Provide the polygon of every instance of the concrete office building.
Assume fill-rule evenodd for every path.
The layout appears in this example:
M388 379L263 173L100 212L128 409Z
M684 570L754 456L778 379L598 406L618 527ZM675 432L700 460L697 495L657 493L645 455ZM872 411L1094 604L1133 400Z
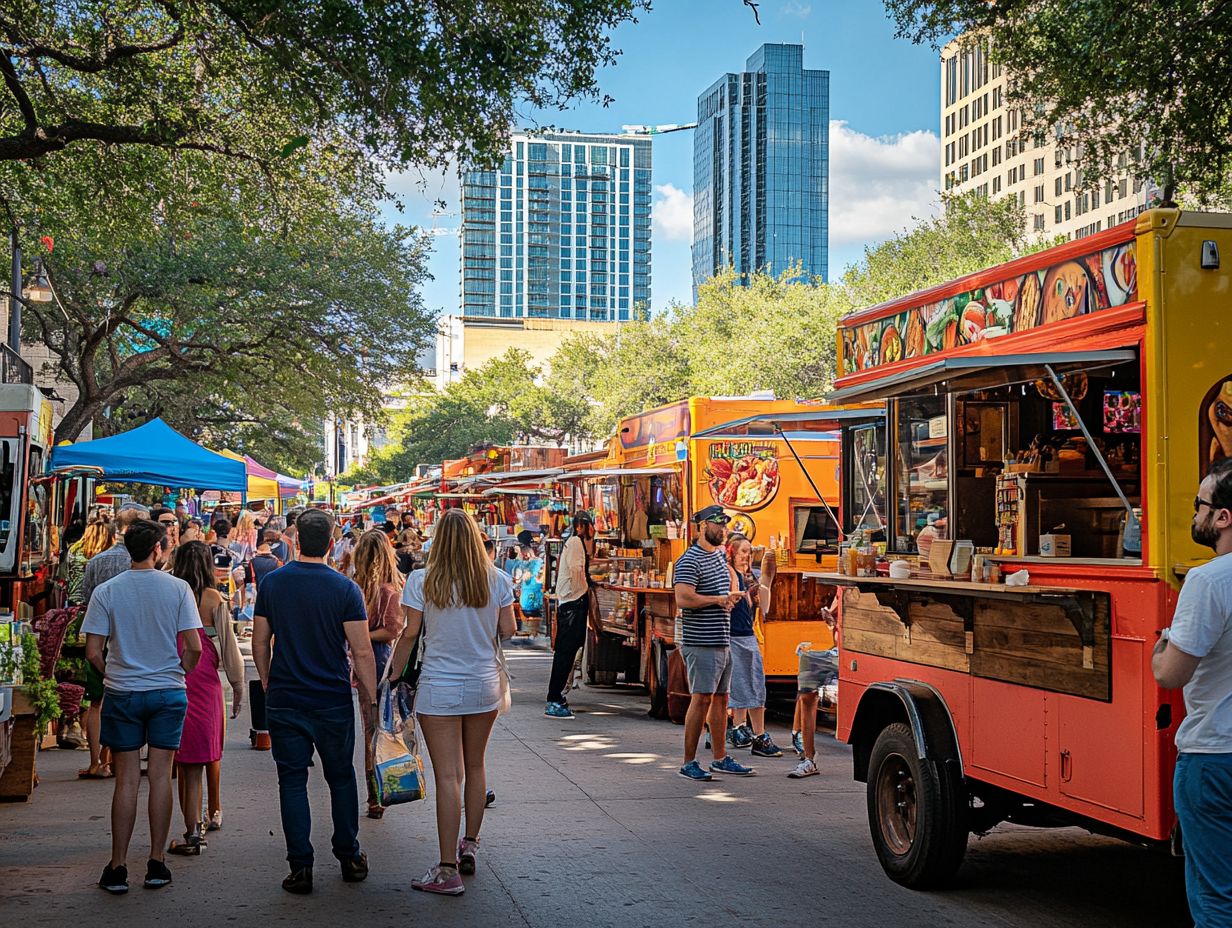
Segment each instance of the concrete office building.
M462 178L461 315L468 317L543 318L617 322L629 321L641 310L649 311L651 296L651 139L622 135L591 135L569 132L536 134L517 132L499 169L467 171Z
M1146 202L1142 182L1124 175L1095 187L1084 189L1082 170L1075 165L1076 147L1066 143L1059 129L1032 134L1025 129L1021 111L1006 104L1006 73L990 61L986 45L953 40L941 52L941 141L940 190L962 194L975 191L994 199L1014 196L1026 212L1028 234L1041 238L1078 238L1109 228L1136 216Z
M807 275L828 278L829 71L804 69L802 45L765 44L748 58L744 72L725 74L699 97L694 143L694 206L693 281L695 296L698 285L730 264L741 275L767 268L775 274L799 262Z

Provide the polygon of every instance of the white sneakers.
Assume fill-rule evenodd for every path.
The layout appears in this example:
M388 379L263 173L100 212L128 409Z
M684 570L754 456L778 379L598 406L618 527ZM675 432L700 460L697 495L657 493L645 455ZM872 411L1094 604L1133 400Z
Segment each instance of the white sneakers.
M802 759L792 771L787 774L788 777L795 779L818 775L820 772L812 758L805 758Z

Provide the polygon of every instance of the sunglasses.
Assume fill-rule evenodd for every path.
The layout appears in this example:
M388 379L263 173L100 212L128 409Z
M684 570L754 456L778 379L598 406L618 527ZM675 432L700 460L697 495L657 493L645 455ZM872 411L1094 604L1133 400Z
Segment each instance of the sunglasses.
M1195 497L1194 502L1194 511L1196 515L1199 512L1202 506L1206 506L1212 509L1222 508L1224 507L1216 507L1212 501L1206 500L1200 497Z
M707 523L725 526L731 522L731 518L725 515L716 516L702 520L704 524Z

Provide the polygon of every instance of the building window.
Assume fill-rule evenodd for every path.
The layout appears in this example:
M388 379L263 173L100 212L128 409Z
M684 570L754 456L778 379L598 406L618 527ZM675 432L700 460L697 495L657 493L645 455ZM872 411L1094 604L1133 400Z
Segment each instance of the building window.
M1034 203L1040 203L1044 202L1044 185L1041 184L1036 186L1034 190Z
M1044 157L1034 159L1033 170L1034 176L1038 176L1044 173Z
M1041 232L1045 231L1045 215L1041 213L1036 213L1033 218L1033 227L1034 231Z
M993 178L992 185L992 194L995 196L1000 193L1001 187L1001 177L998 175Z

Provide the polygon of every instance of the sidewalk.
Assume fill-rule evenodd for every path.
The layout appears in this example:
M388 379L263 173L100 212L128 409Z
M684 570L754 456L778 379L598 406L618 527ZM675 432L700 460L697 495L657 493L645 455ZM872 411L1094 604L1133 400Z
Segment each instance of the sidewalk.
M437 859L432 800L389 809L381 821L361 820L361 841L370 858L371 876L365 884L343 884L328 851L328 799L318 772L310 779L317 855L314 895L293 897L278 886L286 872L273 761L248 747L246 711L229 733L223 763L224 827L200 858L169 858L175 883L157 893L141 889L146 837L144 797L129 865L137 881L127 897L107 897L94 885L108 856L110 781L77 781L85 752L49 751L40 756L41 785L28 805L0 805L0 924L32 928L133 928L157 923L172 928L222 925L412 926L543 926L547 928L641 928L645 926L778 926L813 922L841 926L1021 925L1035 928L1174 924L1179 880L1174 869L1131 846L1070 830L1054 833L1002 830L971 845L965 890L925 895L902 889L883 877L868 840L863 784L852 782L849 750L821 734L818 739L820 776L798 781L785 778L796 758L756 760L758 776L698 784L679 777L682 728L646 718L644 693L626 688L584 688L572 694L576 721L550 720L541 715L550 654L520 647L509 654L515 708L498 722L489 749L489 783L498 796L484 823L479 869L462 898L426 897L408 886ZM788 733L773 729L782 746Z

